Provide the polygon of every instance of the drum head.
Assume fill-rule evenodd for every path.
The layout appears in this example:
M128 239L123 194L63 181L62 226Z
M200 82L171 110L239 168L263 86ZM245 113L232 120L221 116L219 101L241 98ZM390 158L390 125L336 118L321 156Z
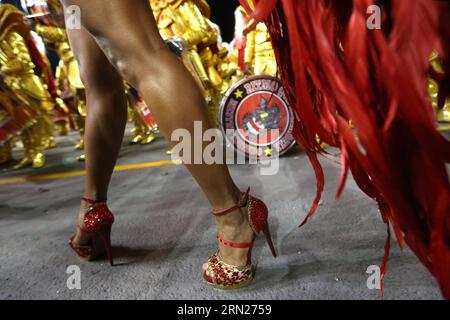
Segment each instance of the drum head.
M253 159L265 159L284 154L296 144L293 135L294 122L293 115L281 83L277 78L264 75L248 77L238 82L230 89L222 100L219 117L219 126L226 136L229 143L231 143L237 151Z

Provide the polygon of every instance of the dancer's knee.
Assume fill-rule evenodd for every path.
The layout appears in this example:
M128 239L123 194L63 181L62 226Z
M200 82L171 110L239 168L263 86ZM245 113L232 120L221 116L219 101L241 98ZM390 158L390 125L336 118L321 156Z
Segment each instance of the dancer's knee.
M118 43L106 38L101 37L96 39L107 56L110 63L114 66L121 76L124 79L134 86L137 87L144 79L148 80L149 77L154 77L158 75L166 64L167 55L172 55L162 40L160 44L148 43L132 37L126 40L123 40Z

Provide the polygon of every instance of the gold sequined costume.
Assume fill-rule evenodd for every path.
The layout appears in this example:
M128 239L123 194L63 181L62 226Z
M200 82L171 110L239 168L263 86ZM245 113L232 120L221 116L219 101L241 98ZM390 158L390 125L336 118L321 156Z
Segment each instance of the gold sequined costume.
M188 44L187 53L188 61L184 61L188 68L199 81L203 90L208 106L208 110L210 118L213 124L217 124L217 117L218 109L223 82L221 75L217 68L220 63L220 57L225 55L218 49L218 33L215 27L209 19L210 15L210 8L208 4L205 0L150 0L157 24L163 39L167 40L172 37L177 36L183 38Z
M31 130L32 126L36 124L36 118L37 114L27 103L27 102L21 99L4 83L2 78L0 78L0 164L5 164L13 161L12 151L12 147L20 134L29 134Z
M236 20L236 34L237 38L241 37L245 37L245 48L243 49L244 61L246 68L245 73L252 75L260 75L265 74L275 76L277 72L276 58L274 52L270 39L269 33L265 24L260 22L253 31L247 32L246 36L243 35L245 27L242 23L246 22L248 15L243 7L239 6L235 12ZM249 1L250 6L253 7L252 2Z
M71 109L69 113L75 128L80 134L80 141L75 148L80 149L84 149L84 131L86 111L86 100L85 89L80 77L80 74L77 62L70 47L64 21L64 9L58 0L48 0L40 2L38 1L28 3L28 9L29 13L38 15L39 13L46 14L42 17L34 18L36 33L44 40L46 45L55 51L60 59L55 75L59 92L59 94L69 101L68 105ZM67 121L62 121L58 123L58 130L60 134L64 134L68 125Z
M36 168L42 167L45 163L44 150L49 147L54 143L53 136L53 124L47 113L54 107L54 102L42 80L35 72L36 66L34 62L37 57L38 51L33 49L33 44L30 37L30 33L23 21L24 15L14 7L10 5L0 5L0 70L2 74L4 84L19 97L29 105L38 115L36 122L30 129L23 132L21 137L25 150L25 155L23 159L15 168L21 168L30 165Z
M439 123L450 123L450 99L446 99L445 103L442 109L438 109L438 103L439 85L437 81L432 76L429 81L429 92L432 99L432 103L437 113L437 119ZM437 79L440 75L444 73L444 71L439 57L435 52L431 58L431 72Z
M145 108L147 112L150 112L145 103L139 96L136 90L126 83L125 85L127 98L128 106L129 119L133 122L134 126L133 131L134 136L130 143L131 144L137 144L146 145L151 143L156 140L155 134L158 130L156 123L146 123L140 113L141 109Z

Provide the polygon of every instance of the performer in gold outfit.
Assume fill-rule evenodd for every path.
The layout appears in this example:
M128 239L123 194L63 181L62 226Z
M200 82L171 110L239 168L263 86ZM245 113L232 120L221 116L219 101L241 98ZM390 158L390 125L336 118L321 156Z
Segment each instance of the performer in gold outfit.
M253 75L260 75L265 74L275 76L277 72L277 66L274 52L266 25L263 23L259 23L256 28L245 35L245 25L248 18L248 14L242 6L239 6L235 13L236 22L235 31L236 31L235 46L239 52L238 53L241 57L240 66L246 74ZM250 7L253 7L253 1L248 1Z
M0 165L6 164L13 160L11 143L9 140L14 138L10 136L10 131L6 132L3 124L9 116L10 118L13 113L13 109L14 107L10 100L9 95L5 91L6 88L0 76Z
M3 146L0 146L0 165L6 164L12 161L13 161L12 151L12 147L10 142L6 142Z
M439 101L439 82L438 84L439 79L444 73L441 62L439 56L434 52L431 58L431 67L430 71L431 75L429 82L429 90L432 100L433 106L436 110L437 114L437 119L439 123L445 123L450 124L450 99L446 99L446 101ZM443 104L443 106L439 106L439 104Z
M155 134L157 131L157 126L155 122L149 121L145 122L142 115L143 111L150 113L150 111L136 90L132 87L129 84L125 83L126 93L128 105L129 117L134 125L133 132L134 136L130 143L131 144L137 144L146 145L152 143L156 138Z
M12 147L22 132L23 135L30 135L32 130L29 129L36 124L36 119L37 114L27 103L27 102L21 99L4 83L2 78L0 76L0 165L6 164L14 160L12 154Z
M54 102L42 80L36 73L36 61L43 63L45 62L32 41L30 33L23 21L24 15L14 7L9 5L0 5L0 71L6 86L35 110L38 115L36 124L22 133L21 137L25 150L25 155L21 162L14 167L17 169L30 165L36 168L41 168L45 163L44 151L54 143L52 122L47 113L52 110L54 106Z
M217 69L221 61L221 57L227 56L224 51L219 49L218 44L218 33L213 23L209 20L210 14L210 8L208 4L205 0L149 0L162 37L165 40L175 36L183 38L187 43L187 49L185 63L188 68L197 79L204 93L208 106L208 111L210 120L213 125L217 125L217 115L222 92L224 91L223 87L223 80L220 73Z
M58 0L27 1L26 3L28 12L37 17L30 19L29 25L45 42L46 46L54 50L60 59L55 75L59 92L58 95L65 94L70 94L72 103L68 105L71 107L70 116L75 127L80 133L80 140L75 149L83 150L84 146L84 127L86 112L86 98L84 86L81 80L78 65L69 44L64 19L64 9ZM59 121L58 126L59 133L63 133L68 125L67 121ZM61 106L59 97L58 101Z
M69 44L64 21L64 9L58 0L36 0L27 2L27 8L30 13L38 16L43 13L43 16L35 18L33 28L39 36L43 38L47 46L51 47L58 55L60 59L59 65L56 70L56 77L60 92L70 92L73 98L73 103L71 115L75 128L80 134L80 142L76 145L76 149L80 150L84 150L84 140L86 109L86 95L84 86L80 78L80 74L78 65ZM146 125L139 113L138 107L138 101L132 97L127 89L127 95L129 98L129 105L130 117L134 124L134 137L131 143L149 144L155 140L154 133ZM85 157L82 154L77 160L84 161Z

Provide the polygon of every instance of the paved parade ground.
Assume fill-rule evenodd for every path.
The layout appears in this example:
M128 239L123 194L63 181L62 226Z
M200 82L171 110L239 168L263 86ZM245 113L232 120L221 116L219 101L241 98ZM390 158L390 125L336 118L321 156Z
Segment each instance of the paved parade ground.
M106 260L90 263L81 262L68 247L68 238L74 231L84 181L83 164L75 161L80 152L72 150L78 136L74 133L67 137L57 137L58 147L48 152L48 164L44 169L14 171L0 166L0 299L381 299L380 291L368 289L368 267L381 264L387 232L375 203L364 195L350 177L341 199L334 200L340 173L339 164L332 160L322 159L327 179L323 200L315 216L302 229L296 228L305 216L315 192L315 179L307 157L297 148L281 159L279 173L273 176L261 176L258 166L240 165L231 166L232 175L243 189L250 185L255 196L262 197L270 208L270 223L280 257L275 260L260 237L254 253L254 259L258 264L258 270L254 283L249 287L236 291L219 291L210 287L201 280L201 265L216 248L214 219L208 214L210 208L204 196L183 167L172 163L166 153L168 146L160 136L155 143L147 146L129 146L130 135L126 137L109 195L109 206L116 216L112 238L116 267L110 267ZM385 282L384 299L442 299L435 281L408 248L401 252L394 239ZM67 288L67 268L73 265L79 266L81 273L81 290Z

